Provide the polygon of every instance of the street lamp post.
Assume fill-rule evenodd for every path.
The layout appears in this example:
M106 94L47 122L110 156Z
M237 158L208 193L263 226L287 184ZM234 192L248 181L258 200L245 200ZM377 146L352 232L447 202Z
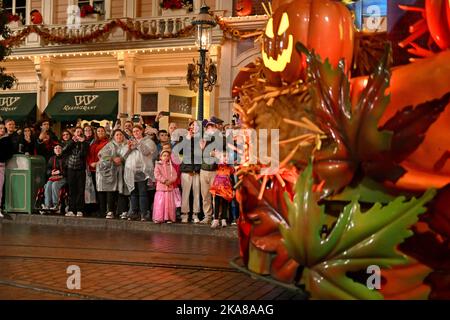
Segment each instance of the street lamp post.
M200 54L200 59L198 64L199 68L199 81L198 86L199 90L198 99L198 120L202 121L204 117L204 85L206 74L205 70L206 62L206 53L211 45L212 39L212 28L216 25L216 21L214 19L209 13L209 7L204 3L200 9L200 12L196 19L192 20L192 24L196 29L196 46L198 47Z

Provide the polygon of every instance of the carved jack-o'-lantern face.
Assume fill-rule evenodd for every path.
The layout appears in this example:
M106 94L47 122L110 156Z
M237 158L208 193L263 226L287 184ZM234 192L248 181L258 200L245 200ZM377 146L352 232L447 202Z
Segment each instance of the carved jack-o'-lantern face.
M287 64L291 62L291 59L294 47L294 42L293 35L286 32L289 27L289 18L288 13L284 12L280 23L276 31L276 34L278 38L276 42L275 38L273 18L270 18L267 24L265 32L265 36L270 40L266 41L266 44L268 44L268 48L263 48L262 54L264 65L272 71L276 72L280 72L285 69ZM277 44L276 50L270 46ZM277 53L275 57L275 53Z
M335 67L341 58L345 58L347 67L351 64L353 52L353 23L350 11L340 2L329 0L294 0L283 4L276 9L272 17L268 20L263 37L262 56L264 64L267 69L266 75L270 82L277 82L272 80L280 79L288 83L302 79L305 67L305 59L295 49L296 42L300 42L310 49L314 49L323 59L328 58Z

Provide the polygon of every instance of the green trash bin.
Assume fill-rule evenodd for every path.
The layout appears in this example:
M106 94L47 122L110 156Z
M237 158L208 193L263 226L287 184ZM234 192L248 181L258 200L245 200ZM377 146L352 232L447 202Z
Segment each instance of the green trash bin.
M37 192L45 184L46 172L46 162L44 157L40 156L29 156L20 154L16 154L6 163L5 178L5 211L12 213L32 213L34 209L34 205Z

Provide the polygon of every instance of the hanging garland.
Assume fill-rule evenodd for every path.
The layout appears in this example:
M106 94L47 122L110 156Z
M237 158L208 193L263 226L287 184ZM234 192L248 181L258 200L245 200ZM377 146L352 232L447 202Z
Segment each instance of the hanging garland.
M34 25L30 25L23 29L16 35L0 41L0 45L7 47L19 47L26 37L32 33L37 33L46 44L82 44L92 42L107 37L116 28L120 28L125 32L129 34L136 39L147 40L165 38L174 38L191 36L193 33L193 26L190 25L173 34L150 34L144 33L136 28L131 20L123 21L118 18L107 23L102 27L84 36L78 36L56 35L49 32L47 28Z
M215 16L216 23L218 24L220 28L223 32L225 38L230 40L239 41L249 38L262 36L263 32L262 30L254 31L241 32L240 30L230 27L223 19L223 17Z
M192 24L186 27L173 34L147 34L136 28L132 20L128 19L125 22L120 19L116 19L111 21L94 31L82 36L77 35L73 36L51 34L45 26L29 25L23 29L17 34L0 41L0 45L11 48L20 46L26 37L33 33L37 33L46 44L82 44L97 41L108 37L115 28L119 28L136 39L144 40L148 40L164 38L175 38L192 36L194 30ZM262 31L241 32L240 30L231 27L219 16L215 16L216 21L223 33L225 38L235 41L239 41L253 37L259 37L262 33Z

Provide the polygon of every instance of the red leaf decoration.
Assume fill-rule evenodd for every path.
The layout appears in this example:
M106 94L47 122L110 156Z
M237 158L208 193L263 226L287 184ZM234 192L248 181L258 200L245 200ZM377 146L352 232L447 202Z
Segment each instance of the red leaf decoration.
M298 264L290 258L285 247L281 239L281 235L279 231L279 225L280 221L286 219L287 209L283 194L286 190L289 194L292 194L292 183L286 180L286 186L283 188L277 179L270 180L261 200L257 200L261 184L255 176L247 175L244 179L240 189L238 189L237 198L240 204L242 215L239 222L240 252L245 264L248 264L248 254L250 241L258 250L275 254L271 264L270 270L272 278L288 283L294 281ZM286 171L284 175L291 176ZM251 232L247 233L249 225Z

